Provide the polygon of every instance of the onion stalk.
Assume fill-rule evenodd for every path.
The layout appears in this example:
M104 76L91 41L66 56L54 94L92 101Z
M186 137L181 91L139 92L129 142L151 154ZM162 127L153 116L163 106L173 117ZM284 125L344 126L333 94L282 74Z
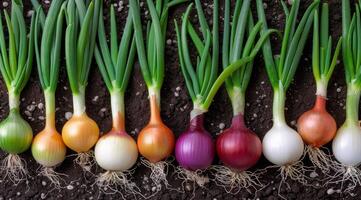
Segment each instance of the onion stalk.
M298 25L297 24L297 15L299 8L300 0L294 0L290 12L284 2L282 3L286 16L286 24L282 42L282 46L280 55L273 56L270 40L263 46L263 53L265 62L266 70L274 92L273 103L273 127L267 132L262 141L263 147L263 152L267 160L281 169L282 182L288 178L305 183L304 167L301 159L304 149L304 144L300 135L294 130L287 125L285 118L284 112L286 96L286 92L294 76L300 60L309 33L313 22L315 10L319 4L318 0L314 1L307 9ZM262 0L257 0L258 18L266 24L266 20ZM263 32L267 30L267 26L264 25Z
M31 73L33 60L34 48L34 30L35 16L33 15L31 19L31 23L28 38L23 12L23 6L22 1L13 1L11 8L11 18L5 9L4 12L7 28L7 33L9 40L8 46L6 46L4 32L5 29L2 23L2 16L0 13L0 70L8 91L9 101L9 115L0 124L0 148L9 155L3 160L1 171L5 174L5 178L8 178L16 184L27 178L28 172L25 164L18 154L25 152L30 147L33 136L33 131L29 124L21 117L19 105L21 101L19 101L21 92L27 83Z
M138 149L135 141L131 136L127 134L125 127L125 119L124 96L133 67L136 51L135 39L133 38L134 32L131 10L129 11L123 34L119 43L118 41L116 19L113 4L110 9L110 49L106 37L103 16L103 9L101 9L99 18L98 41L95 51L95 55L101 74L111 96L112 128L109 132L103 135L96 144L95 149L95 157L96 161L106 172L100 175L97 179L98 184L102 186L109 187L119 186L129 192L134 193L134 183L129 180L127 176L131 173L132 166L136 163L138 156Z
M332 140L336 134L337 128L336 122L332 116L326 111L327 91L327 86L336 65L338 56L341 48L342 40L339 39L335 52L331 59L332 43L332 39L329 33L329 9L327 3L323 3L320 16L321 16L321 22L319 19L318 10L317 9L314 16L313 49L313 63L312 67L316 85L316 99L314 107L300 116L297 122L297 129L303 140L307 145L304 152L307 153L312 163L324 172L329 172L332 167L336 166L331 156L320 149L321 148Z
M99 136L99 128L95 121L86 115L85 94L85 90L88 83L88 77L93 57L96 40L100 9L103 2L100 0L91 1L87 6L84 1L69 0L67 3L67 26L65 38L65 49L67 72L73 97L73 107L74 113L70 119L65 124L62 130L62 137L66 146L77 153L77 157L74 161L84 169L89 171L94 163L93 160L93 153L90 149L97 143Z
M346 190L351 190L361 183L361 171L358 167L361 162L361 129L359 125L359 102L361 91L361 55L360 57L361 49L361 38L357 36L361 34L361 17L360 12L361 6L360 2L355 3L355 12L353 13L351 18L350 4L349 0L342 0L342 12L343 36L342 51L345 69L347 87L346 110L346 118L344 123L338 130L332 144L332 148L334 156L341 165L337 171L336 178L336 182L350 181L351 183Z
M208 179L200 173L210 167L213 161L215 152L215 146L211 135L205 129L203 123L204 115L208 110L216 93L226 79L234 72L242 66L252 62L258 51L262 46L269 34L274 31L270 31L258 40L257 44L254 44L255 39L262 26L261 22L252 30L244 48L244 57L235 56L235 60L232 60L232 64L226 66L222 73L217 77L218 70L219 50L219 26L218 22L219 17L218 12L219 6L218 1L214 1L213 18L213 30L211 31L204 15L200 0L195 0L198 18L200 25L200 31L203 38L199 36L193 25L189 20L189 15L192 8L193 4L188 7L185 13L182 17L182 24L180 29L176 23L179 57L182 71L189 93L193 102L193 109L190 114L190 124L188 130L182 133L177 140L175 150L175 155L177 160L181 167L178 172L185 175L185 179L195 182L202 187ZM196 47L197 53L197 64L195 69L192 63L189 50L188 36L190 36L192 44ZM239 40L234 40L234 42L239 42Z
M244 120L245 98L246 90L251 76L253 65L253 60L246 65L232 74L226 81L226 88L232 104L233 110L233 117L231 126L217 137L216 144L216 151L219 158L225 166L214 166L215 170L215 179L219 185L225 188L227 192L233 193L237 193L243 188L253 187L263 185L258 181L257 174L247 171L250 168L257 163L262 153L262 147L261 140L254 132L247 128ZM227 68L229 64L235 62L240 59L248 56L256 41L254 38L262 26L262 22L258 22L255 26L250 8L251 0L237 1L235 7L231 23L231 7L230 0L226 0L225 5L223 41L222 59L223 67Z
M138 136L137 143L140 154L146 159L142 159L143 164L151 169L152 172L150 177L160 190L162 181L166 185L168 185L166 174L169 163L165 161L172 153L174 148L175 138L173 132L163 123L160 112L160 92L164 79L165 57L164 53L169 10L171 7L186 1L188 0L156 0L156 4L151 0L146 0L150 12L151 20L148 24L147 32L145 40L144 40L142 28L139 1L130 1L130 8L133 14L133 20L135 31L135 37L139 61L143 77L148 89L148 92L150 104L150 121L141 131Z
M61 179L60 174L54 171L54 168L59 165L64 161L66 153L66 147L61 136L56 129L55 111L55 96L58 80L63 30L64 12L65 14L66 3L60 0L53 0L46 18L43 24L41 18L43 10L39 6L36 11L35 30L35 52L37 63L40 82L44 92L46 111L46 117L45 128L35 136L31 147L33 158L43 167L39 174L48 177L51 182L57 187L60 187ZM39 41L39 37L41 30L41 41Z

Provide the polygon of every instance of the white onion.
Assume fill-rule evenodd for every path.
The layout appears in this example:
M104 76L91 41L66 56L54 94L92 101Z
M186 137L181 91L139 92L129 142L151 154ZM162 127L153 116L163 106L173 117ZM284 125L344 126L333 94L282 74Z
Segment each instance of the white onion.
M293 163L299 160L303 154L304 146L303 140L297 132L285 124L275 124L266 134L262 141L263 147L263 154L268 160L274 164L281 166Z
M129 169L136 163L138 156L138 151L136 143L133 138L127 135L118 135L112 134L110 135L106 135L100 138L95 147L95 158L98 164L104 169L110 171L124 171Z
M352 124L354 125L349 125L345 124L338 130L336 136L333 141L332 146L333 152L337 160L343 164L349 166L356 166L360 164L361 162L361 129L358 125Z

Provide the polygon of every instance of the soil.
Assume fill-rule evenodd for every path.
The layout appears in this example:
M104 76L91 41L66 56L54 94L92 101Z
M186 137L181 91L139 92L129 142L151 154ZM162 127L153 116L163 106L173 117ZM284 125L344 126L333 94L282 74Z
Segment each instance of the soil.
M56 190L45 177L37 176L39 166L31 156L32 152L28 151L20 156L25 159L31 176L28 181L15 185L11 182L2 178L0 182L0 200L5 199L116 199L123 197L119 194L106 194L110 191L101 191L94 183L94 175L87 173L83 173L81 168L73 164L73 152L68 151L68 157L61 166L55 169L59 172L66 174L64 188ZM188 127L189 115L192 105L181 74L178 59L177 48L173 18L179 19L187 6L183 4L171 10L167 36L165 81L162 90L162 116L165 122L174 132L177 136ZM247 93L246 122L248 126L262 138L272 125L271 107L272 103L272 90L266 74L263 62L260 55L256 60L252 79ZM264 174L260 180L266 185L261 191L248 193L245 189L235 195L228 194L220 187L211 182L203 188L195 187L190 183L186 184L186 193L178 193L164 188L149 199L270 199L280 199L278 190L281 178L277 169L271 170ZM311 69L311 40L309 40L300 63L295 79L287 93L286 112L287 122L295 129L295 123L300 114L311 108L314 102L315 86ZM139 65L135 63L135 69L126 94L126 123L128 132L135 138L140 130L145 126L149 118L149 107L146 88L140 72ZM346 193L341 192L340 185L332 185L322 186L324 177L321 173L316 172L319 176L308 186L288 180L280 189L280 194L287 199L358 199L361 194L361 189L357 188L353 191ZM108 92L102 80L99 72L94 61L87 90L87 100L88 114L98 122L102 131L106 132L111 127L110 101ZM21 105L22 114L30 123L35 133L40 132L44 125L44 109L42 105L44 101L42 92L35 67L33 73L27 86L22 94ZM215 136L224 124L226 129L230 124L232 115L231 106L226 92L223 87L218 93L209 111L206 115L206 129ZM329 95L328 108L340 127L345 117L345 100L346 90L342 62L337 67L329 86ZM59 131L67 119L64 117L72 113L72 100L64 65L61 69L57 94L57 127ZM283 29L285 16L279 0L264 0L269 27ZM138 162L134 175L132 179L142 190L145 196L153 195L154 187L149 181L149 170ZM330 8L330 26L332 35L335 41L341 34L341 0L329 0ZM6 88L1 81L0 88L0 119L4 119L8 113L7 95ZM127 0L121 7L117 0L117 4L119 23L123 25L125 20L127 9ZM204 0L203 2L208 18L212 13L212 1ZM260 169L271 165L265 158L261 159L253 169ZM175 179L170 172L169 183L175 188L181 188L180 181ZM9 0L1 0L0 7L9 9L10 5ZM302 0L301 14L309 4L312 0ZM30 1L24 1L26 15L31 9ZM274 37L273 44L275 50L280 49L280 42ZM109 8L110 0L105 0L105 8ZM47 8L50 2L43 0L43 5ZM102 169L94 169L94 174L100 173ZM4 152L0 152L0 158L5 158ZM127 199L135 199L135 196L128 196Z

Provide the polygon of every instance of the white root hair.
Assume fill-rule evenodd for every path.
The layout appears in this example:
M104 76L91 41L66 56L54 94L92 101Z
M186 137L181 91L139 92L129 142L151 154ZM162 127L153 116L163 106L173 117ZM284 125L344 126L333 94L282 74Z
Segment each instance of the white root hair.
M61 188L62 183L65 183L65 181L63 177L67 177L68 175L61 173L55 171L54 168L50 167L41 167L39 171L38 169L38 175L44 176L50 180L51 185L54 185L54 188L57 189L61 189L62 187Z
M91 172L92 167L96 164L94 155L94 151L90 150L92 151L85 152L81 152L77 154L76 153L76 157L73 162L80 166L83 170L87 172Z
M155 184L158 191L160 191L162 188L162 182L168 190L173 188L170 188L170 184L168 182L167 177L170 167L174 167L173 168L175 167L171 164L172 160L167 161L167 160L154 163L150 162L150 161L143 157L140 158L142 164L151 170L150 178L154 184Z
M329 176L329 181L328 181L324 184L341 184L341 189L342 191L345 187L345 192L350 192L356 188L357 186L361 186L361 170L356 166L348 166L340 164L338 164L338 168L333 176ZM344 187L345 183L349 183L346 187L345 186Z
M259 171L260 172L238 171L232 169L225 166L217 165L211 167L211 169L215 172L211 173L214 175L214 181L218 186L223 187L226 192L230 194L238 194L242 189L246 189L248 193L252 193L251 189L256 191L257 192L259 187L260 188L264 186L259 180L259 176L265 172Z
M16 154L7 154L9 155L5 157L2 162L1 169L1 173L5 174L4 175L4 179L8 178L8 179L16 185L23 181L27 180L28 176L28 172L26 166L26 161Z
M336 170L338 165L338 162L333 159L327 148L321 147L322 148L313 147L309 145L308 144L305 148L305 155L307 155L314 166L321 170L321 172L325 174L331 171L332 170Z
M184 189L184 184L188 182L196 183L198 186L203 187L208 183L209 183L209 177L205 175L204 176L204 171L206 171L206 168L205 170L201 170L191 171L179 166L180 167L177 167L174 173L177 175L178 179L182 180L183 191Z
M281 178L281 182L285 182L289 177L292 180L296 181L304 185L307 185L306 172L309 172L314 171L305 166L304 165L302 161L301 160L291 164L285 165L280 167L279 171L280 171Z
M133 195L134 197L138 195L144 198L138 186L127 177L130 176L134 173L134 170L128 170L126 171L107 171L103 173L98 176L95 183L101 188L104 193L112 194L119 193L122 197L124 200L127 195ZM105 192L109 189L112 192ZM124 193L120 192L124 190Z

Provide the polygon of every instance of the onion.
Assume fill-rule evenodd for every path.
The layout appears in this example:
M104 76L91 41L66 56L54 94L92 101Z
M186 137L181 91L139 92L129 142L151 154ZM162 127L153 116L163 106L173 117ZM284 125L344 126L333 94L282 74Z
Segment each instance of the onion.
M62 136L63 140L67 147L78 153L82 153L87 152L94 146L98 139L99 135L99 130L98 126L95 121L90 118L84 113L80 115L73 115L71 119L67 121L62 130Z
M175 150L175 155L178 162L183 168L190 170L206 169L211 165L214 158L215 150L214 144L211 135L203 128L204 115L202 114L198 115L191 120L188 130L181 134L176 143Z
M149 160L150 162L155 163L160 161L170 156L173 150L175 141L174 135L172 131L163 123L160 115L159 106L157 102L157 95L150 95L151 118L147 126L142 129L138 136L137 143L140 154Z
M304 148L304 144L299 134L294 130L285 124L275 124L266 134L262 141L263 145L263 151L264 155L268 160L274 164L281 166L291 164L298 161L302 156Z
M27 150L30 146L32 141L33 135L32 130L30 126L21 116L17 109L10 110L9 116L5 120L1 122L0 127L0 148L8 153L13 154L18 154L22 153Z
M108 133L100 138L95 147L95 157L98 164L104 169L110 171L124 171L129 169L136 163L138 156L138 151L136 143L133 138L124 132L121 132L113 130Z
M334 119L326 110L325 106L326 102L325 98L321 96L317 96L316 102L314 107L310 110L301 115L302 116L298 119L297 126L298 133L299 133L306 144L319 148L331 141L334 137L336 133L337 129L336 123Z
M58 165L64 161L66 153L66 148L62 140L62 138L60 134L54 129L49 128L45 128L44 130L36 135L33 141L32 148L31 147L33 157L37 162L45 167L50 167L48 168L54 167Z
M347 166L358 166L361 162L361 128L357 125L359 124L355 124L351 125L345 125L340 128L337 132L337 134L333 141L332 146L333 151L334 155L338 161Z
M253 132L246 127L244 122L244 118L242 114L240 114L233 117L231 127L219 135L216 142L216 147L217 153L220 159L223 163L231 168L241 171L247 170L251 167L256 164L260 157L262 152L262 145L260 140L258 136Z

